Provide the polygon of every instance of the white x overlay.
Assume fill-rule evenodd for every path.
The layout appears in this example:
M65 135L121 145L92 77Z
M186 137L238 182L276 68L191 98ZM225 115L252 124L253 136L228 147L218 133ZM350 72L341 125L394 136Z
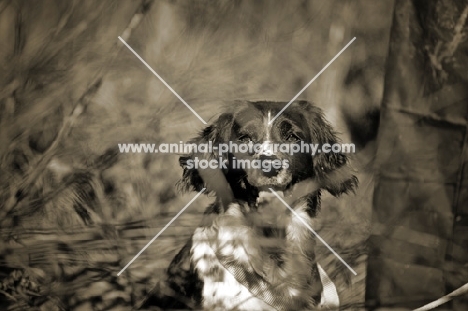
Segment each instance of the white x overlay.
M275 119L281 115L317 78L352 44L356 38L355 36L348 44L337 53L335 57L326 64L319 73L317 73L301 91L289 101L275 117L269 120L268 124L271 125ZM177 214L156 236L151 239L141 251L136 255L133 258L116 276L120 276L143 252L159 237L161 233L165 231L190 205L194 201L207 189L203 188L185 207L180 210ZM118 38L141 62L165 85L180 101L186 105L188 109L206 125L207 123L197 114L195 110L188 105L164 80L148 65L142 57L141 57L119 36ZM355 275L357 274L330 246L284 201L272 188L268 189L297 217L344 265Z

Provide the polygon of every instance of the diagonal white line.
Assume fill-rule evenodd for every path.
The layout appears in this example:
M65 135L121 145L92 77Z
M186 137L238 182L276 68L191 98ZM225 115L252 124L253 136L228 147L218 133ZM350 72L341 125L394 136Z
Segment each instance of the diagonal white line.
M357 275L357 274L354 269L353 269L331 248L327 242L320 237L316 231L311 228L293 209L271 188L268 189L288 208L305 226L323 243L340 261L355 275Z
M296 100L313 82L331 65L355 40L357 38L355 37L332 59L332 60L328 62L326 66L310 80L308 84L292 99L285 106L275 117L270 120L269 125L274 122L274 120L278 117Z
M116 275L118 276L128 268L145 250L159 237L161 233L162 233L180 216L190 205L192 203L207 189L203 188L194 198L187 203L185 207L180 210L166 226L154 237L147 243L145 247L142 248L138 254L134 256L134 258Z
M428 311L434 309L439 306L448 302L454 298L468 293L468 282L457 289L447 295L444 296L438 299L419 308L412 310L415 311Z
M172 89L172 87L163 80L161 76L157 73L146 63L144 59L137 54L125 41L126 40L122 39L119 35L118 39L136 56L153 74L171 91L193 114L195 114L205 125L207 124L201 117L191 106L186 103L184 99L179 96L176 91Z

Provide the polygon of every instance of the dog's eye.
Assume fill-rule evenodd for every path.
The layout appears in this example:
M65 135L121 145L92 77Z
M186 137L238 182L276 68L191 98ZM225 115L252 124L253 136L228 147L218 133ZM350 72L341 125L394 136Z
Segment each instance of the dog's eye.
M245 134L238 137L238 139L239 141L247 143L252 141L251 137L249 135Z
M291 134L287 135L286 140L290 142L297 142L301 140L301 138L297 135L293 133L289 133Z

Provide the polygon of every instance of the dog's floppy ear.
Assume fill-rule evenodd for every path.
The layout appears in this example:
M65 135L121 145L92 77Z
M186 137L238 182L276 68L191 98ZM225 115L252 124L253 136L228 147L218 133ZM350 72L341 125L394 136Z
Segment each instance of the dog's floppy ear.
M344 193L353 192L359 183L357 177L352 174L348 164L348 158L346 154L342 152L324 152L323 151L312 156L313 168L315 177L321 188L325 189L333 195L338 196ZM312 143L319 144L319 149L323 149L324 145L331 147L335 144L341 144L331 125L327 122L321 109L313 105L306 101L300 101L299 104L306 117L311 137Z
M178 188L182 191L187 191L191 190L200 191L206 187L208 191L212 191L217 192L215 186L220 185L225 186L224 174L220 169L216 170L208 169L203 170L192 168L188 165L190 160L194 160L196 156L200 159L219 159L220 155L216 152L206 153L197 153L192 149L191 153L180 157L179 162L183 169L183 174L182 178L178 183ZM199 145L203 144L207 144L211 141L213 146L217 146L219 143L228 141L231 133L233 120L233 113L224 113L215 121L210 125L203 129L199 135L187 143Z

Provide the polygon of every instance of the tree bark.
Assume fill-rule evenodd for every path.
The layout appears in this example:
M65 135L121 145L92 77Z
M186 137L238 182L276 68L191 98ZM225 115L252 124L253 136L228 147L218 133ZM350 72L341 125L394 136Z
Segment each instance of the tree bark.
M440 297L468 281L468 272L465 264L468 260L468 96L468 44L466 40L468 1L442 0L427 1L419 0L396 0L395 5L381 114L376 161L376 184L373 207L373 231L371 236L366 285L366 304L372 309L391 307L416 308ZM455 299L447 308L465 310L460 299Z

